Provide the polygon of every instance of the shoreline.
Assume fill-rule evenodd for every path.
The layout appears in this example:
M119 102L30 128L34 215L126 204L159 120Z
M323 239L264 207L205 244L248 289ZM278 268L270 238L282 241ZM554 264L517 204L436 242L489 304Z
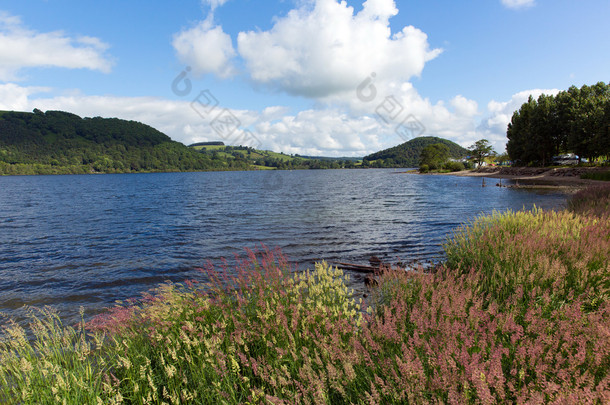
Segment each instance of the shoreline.
M588 168L579 167L569 168L550 168L506 167L485 167L485 168L448 173L434 173L440 175L451 175L461 177L476 177L511 180L513 184L502 185L502 187L521 188L534 188L565 189L568 191L576 191L589 186L603 184L608 184L608 182L599 180L583 179L580 176L585 173L604 171L608 171L608 168L600 168L596 167Z

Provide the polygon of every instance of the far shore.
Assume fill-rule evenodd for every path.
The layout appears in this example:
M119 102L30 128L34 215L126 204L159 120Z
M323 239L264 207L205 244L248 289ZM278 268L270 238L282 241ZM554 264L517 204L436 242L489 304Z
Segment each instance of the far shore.
M587 173L597 171L608 171L608 168L590 167L592 168L579 167L545 168L535 167L486 167L478 169L447 173L435 173L433 174L451 175L463 177L477 177L512 180L510 184L491 184L487 184L488 186L503 185L501 186L520 188L559 188L568 190L577 190L591 185L600 184L606 184L609 182L586 179L581 179L581 175Z

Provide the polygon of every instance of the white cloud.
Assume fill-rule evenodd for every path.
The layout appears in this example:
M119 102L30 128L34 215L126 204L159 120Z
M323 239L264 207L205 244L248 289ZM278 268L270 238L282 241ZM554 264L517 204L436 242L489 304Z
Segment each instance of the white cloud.
M106 73L110 72L112 65L111 60L105 53L109 46L97 38L85 36L77 37L71 37L60 31L41 33L25 28L20 18L0 11L0 80L6 81L18 79L18 73L21 69L31 67L47 67L82 68L100 71Z
M478 112L478 105L476 101L470 100L460 95L458 95L452 99L450 103L457 113L461 115L470 116L475 116Z
M367 117L353 118L337 110L327 109L325 110L306 110L293 115L287 115L276 121L261 120L254 126L256 134L261 134L269 148L287 153L307 155L356 156L363 156L371 150L375 150L383 145L379 131L379 125L373 120Z
M213 11L217 8L225 4L228 0L202 0L202 2L204 5L208 5L211 9Z
M535 4L535 0L501 0L502 3L505 7L513 9L519 9L531 7Z
M393 34L388 21L399 12L393 0L367 0L358 14L346 3L333 0L302 0L300 6L282 17L276 17L272 28L266 31L240 32L237 37L238 51L253 82L265 85L272 89L316 99L318 108L292 113L284 107L272 106L261 111L234 112L261 140L266 148L291 153L322 155L344 155L361 156L402 143L414 136L423 135L441 136L466 146L477 140L476 118L479 114L477 102L458 95L446 104L442 102L434 104L420 95L409 81L412 77L420 75L426 63L439 55L442 50L430 48L426 34L410 25ZM200 57L182 60L192 66L198 66L202 71L222 74L234 53L227 37L224 47L216 40L213 45L228 50L226 58L208 58L213 52L200 52ZM190 123L188 128L172 136L190 141L209 140L207 129L199 123ZM407 120L415 120L425 128L420 131L398 133L397 128ZM193 50L204 42L203 35L184 36L184 48ZM212 29L212 15L198 27L205 33ZM372 97L362 97L357 90L363 82L367 91L373 91ZM223 60L210 68L203 65L211 60ZM379 114L390 115L385 121ZM213 28L222 33L221 27Z
M212 22L213 18L211 14L208 18L192 28L184 30L174 36L172 44L180 61L192 67L194 75L198 75L210 73L214 73L221 77L228 77L234 74L234 69L231 63L232 58L236 55L233 47L231 37L223 31L222 26L214 26Z
M29 95L47 91L51 89L40 87L22 87L13 83L7 83L5 84L0 84L0 110L14 110L21 111L29 109Z
M243 133L238 131L225 140L209 124L216 114L224 109L220 106L209 117L203 118L192 107L190 101L179 101L150 97L132 97L90 96L79 94L39 97L34 94L48 89L24 87L12 83L0 85L0 109L30 111L36 108L43 110L59 110L71 112L84 117L98 116L119 118L138 121L148 124L167 134L173 139L186 144L202 141L224 141L229 144L236 143L262 144L263 148L279 151L311 155L344 156L361 156L403 142L391 129L383 127L371 117L364 116L355 118L337 109L307 110L291 114L288 108L281 106L270 106L261 111L245 110L229 110L241 122L241 129L249 129L256 138L243 143Z
M373 71L384 80L404 81L421 74L426 62L438 56L442 50L430 49L425 32L411 26L406 26L399 32L392 34L388 20L398 12L393 0L366 0L360 13L354 14L354 9L345 3L332 0L310 0L299 8L292 10L284 17L277 17L271 30L242 32L238 36L238 49L253 80L292 94L315 98L323 98L354 90L357 85Z

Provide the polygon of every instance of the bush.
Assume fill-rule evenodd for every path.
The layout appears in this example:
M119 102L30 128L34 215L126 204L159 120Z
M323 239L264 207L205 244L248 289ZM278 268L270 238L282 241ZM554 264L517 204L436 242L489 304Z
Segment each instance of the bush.
M421 166L420 164L419 171L421 173L428 173L430 169L428 165L426 164L422 164Z
M447 162L444 166L445 169L450 171L451 172L456 172L464 170L465 168L464 164L460 162L450 161L451 162Z

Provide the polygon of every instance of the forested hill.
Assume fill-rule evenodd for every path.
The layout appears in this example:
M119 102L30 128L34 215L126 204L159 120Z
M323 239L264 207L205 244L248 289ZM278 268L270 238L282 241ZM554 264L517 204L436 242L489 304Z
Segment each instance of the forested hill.
M220 170L233 168L227 166L232 164L248 166L244 163L215 159L197 152L178 142L173 141L168 136L145 124L113 118L82 118L77 115L60 111L48 111L44 113L36 109L33 113L6 111L0 113L0 174L44 174L99 173L173 171Z
M372 154L365 157L363 164L372 167L417 167L419 164L419 160L421 153L426 146L439 143L446 144L449 148L451 157L457 159L468 155L468 150L453 142L446 139L435 137L418 137L395 147L380 151Z

